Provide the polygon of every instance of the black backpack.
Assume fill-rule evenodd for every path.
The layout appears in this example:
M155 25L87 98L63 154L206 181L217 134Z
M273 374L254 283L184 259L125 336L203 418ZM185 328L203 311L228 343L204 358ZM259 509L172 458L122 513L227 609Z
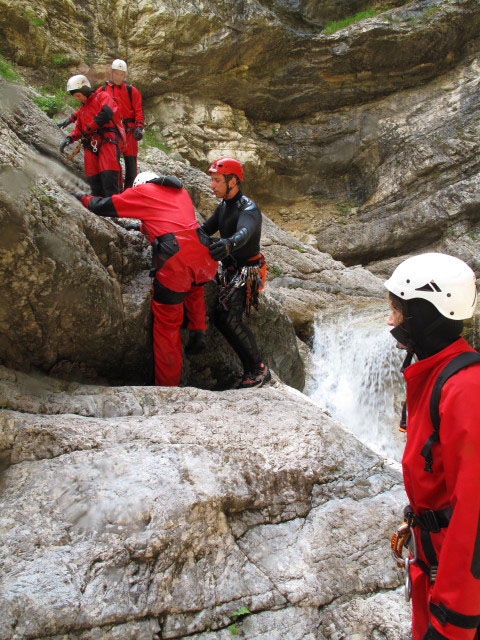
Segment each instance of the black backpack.
M480 353L467 351L462 353L455 357L442 369L435 382L430 399L430 415L434 430L432 432L421 451L421 455L425 458L425 471L432 473L433 458L431 450L434 443L440 442L440 437L439 433L440 427L440 423L439 406L442 388L446 381L457 372L473 364L480 363Z

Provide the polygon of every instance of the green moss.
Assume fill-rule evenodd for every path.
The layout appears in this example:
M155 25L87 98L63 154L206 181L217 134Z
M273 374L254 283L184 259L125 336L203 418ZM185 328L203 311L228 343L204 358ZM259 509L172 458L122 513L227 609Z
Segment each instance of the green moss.
M11 65L4 57L0 55L0 77L7 81L12 82L20 80L21 76L15 72Z
M158 132L151 130L144 130L143 138L139 146L140 150L144 152L146 151L148 147L154 147L159 149L166 153L171 153L171 149L165 144L161 138L161 136Z
M359 12L352 16L345 18L341 20L328 22L324 27L323 32L328 35L332 34L352 24L368 18L374 17L382 11L372 8Z
M280 267L277 265L275 264L271 266L270 265L269 270L273 276L273 277L277 277L281 275L282 275L282 271Z
M424 18L437 12L440 11L441 7L437 6L435 7L430 7L428 8L424 11L423 12L421 17Z

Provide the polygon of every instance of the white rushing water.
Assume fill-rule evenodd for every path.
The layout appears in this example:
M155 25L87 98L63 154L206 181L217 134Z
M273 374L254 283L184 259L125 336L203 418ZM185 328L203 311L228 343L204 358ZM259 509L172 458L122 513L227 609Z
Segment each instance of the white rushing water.
M346 426L363 442L379 454L401 461L406 436L397 430L404 393L404 382L400 370L405 352L397 349L385 323L386 312L352 316L342 316L334 321L322 322L321 317L316 321L313 348L313 366L305 392L318 404Z

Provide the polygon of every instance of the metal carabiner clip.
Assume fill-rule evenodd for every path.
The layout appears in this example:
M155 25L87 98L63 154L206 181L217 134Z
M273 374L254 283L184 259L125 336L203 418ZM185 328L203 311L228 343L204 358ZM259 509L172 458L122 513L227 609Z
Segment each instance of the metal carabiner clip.
M410 537L408 541L408 549L411 555L405 559L405 569L406 573L405 582L405 597L406 603L410 601L412 593L412 583L410 575L410 566L418 559L416 542L414 534L412 530Z
M98 143L96 139L95 139L91 141L91 145L93 153L97 153L98 147Z
M411 535L411 531L410 527L408 523L404 522L391 537L391 549L392 555L398 567L405 567L405 561L402 555L403 547L408 545Z

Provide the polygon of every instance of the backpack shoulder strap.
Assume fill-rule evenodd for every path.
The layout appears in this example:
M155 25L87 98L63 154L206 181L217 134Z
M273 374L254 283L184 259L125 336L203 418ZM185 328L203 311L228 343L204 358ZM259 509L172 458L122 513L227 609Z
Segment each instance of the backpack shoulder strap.
M133 108L132 91L132 85L127 83L125 83L126 85L129 97L132 108Z
M424 470L432 474L433 456L431 451L434 444L440 442L440 421L439 408L441 392L446 381L456 373L462 369L476 363L480 363L480 353L467 351L460 354L454 358L442 369L435 382L430 399L430 415L433 426L433 430L422 449L420 453L425 459L425 466Z
M442 388L448 379L462 369L476 363L480 363L480 353L467 351L458 355L449 362L441 371L437 378L433 388L430 400L430 416L434 429L438 431L440 427L440 422L439 407Z

